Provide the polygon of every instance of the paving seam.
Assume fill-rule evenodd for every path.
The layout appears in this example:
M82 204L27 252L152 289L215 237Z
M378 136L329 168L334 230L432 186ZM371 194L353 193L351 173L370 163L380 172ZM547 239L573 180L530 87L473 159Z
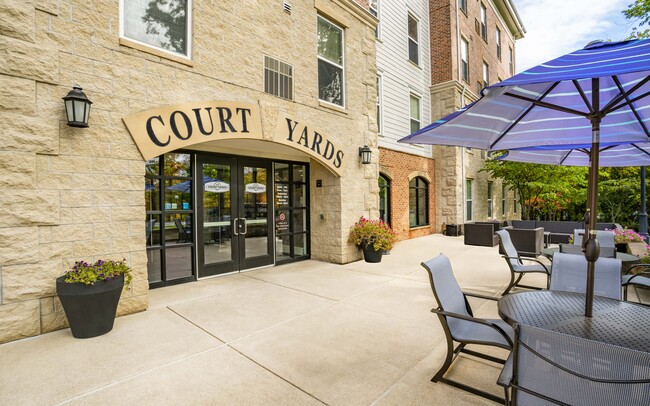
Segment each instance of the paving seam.
M224 343L216 347L209 348L173 361L168 362L155 367L120 379L110 383L75 396L55 404L56 405L63 405L83 398L103 390L134 379L162 369L205 354L212 351L215 351L225 346L227 346Z
M261 368L265 370L285 382L319 402L325 405L329 405L329 404L295 384L272 370L261 364L245 354L228 344L225 345L231 349Z

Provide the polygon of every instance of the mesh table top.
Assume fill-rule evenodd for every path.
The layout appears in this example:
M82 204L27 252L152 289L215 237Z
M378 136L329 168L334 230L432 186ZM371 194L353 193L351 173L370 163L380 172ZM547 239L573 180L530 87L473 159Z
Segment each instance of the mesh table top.
M514 293L502 297L498 302L499 315L510 324L520 323L575 336L646 352L650 352L650 307L597 296L594 297L592 318L585 317L585 295L579 293L552 291L545 290L541 291Z

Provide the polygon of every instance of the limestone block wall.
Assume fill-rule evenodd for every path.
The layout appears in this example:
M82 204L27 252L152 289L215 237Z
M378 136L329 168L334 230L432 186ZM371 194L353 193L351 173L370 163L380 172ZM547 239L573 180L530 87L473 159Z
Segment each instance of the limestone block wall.
M71 267L75 260L125 259L135 272L132 288L122 294L118 315L145 310L148 305L147 261L145 243L144 162L121 118L127 115L165 105L204 100L228 100L260 103L265 131L280 110L302 118L345 145L345 152L353 163L340 179L312 160L312 257L341 263L358 255L346 236L357 215L346 212L353 205L371 215L376 212L377 164L356 167L358 147L367 144L376 152L374 19L357 3L350 0L317 0L313 2L293 2L292 15L282 12L282 2L257 2L254 8L247 2L194 0L191 60L174 57L149 47L132 44L119 38L119 2L115 1L88 2L61 0L6 1L0 9L0 116L4 125L0 142L0 240L0 343L64 328L67 324L55 292L55 278ZM317 97L316 16L320 13L338 22L346 29L346 108L340 109L322 106ZM292 63L296 72L295 101L286 101L264 94L263 58L264 54ZM81 129L66 126L62 99L76 82L93 102L89 128ZM315 188L315 179L323 179L323 188Z

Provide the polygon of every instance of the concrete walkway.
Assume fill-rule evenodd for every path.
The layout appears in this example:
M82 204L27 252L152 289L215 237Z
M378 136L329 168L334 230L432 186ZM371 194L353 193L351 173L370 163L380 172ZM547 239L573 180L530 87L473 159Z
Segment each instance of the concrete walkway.
M509 270L495 248L463 246L462 238L433 235L398 243L379 265L361 261L345 265L306 261L150 291L151 305L147 312L117 318L112 333L86 340L74 339L67 329L0 346L0 405L49 405L53 404L150 405L264 404L309 405L411 405L418 404L459 405L495 404L449 386L429 382L447 353L444 333L431 308L436 306L426 273L419 263L442 252L449 256L462 289L497 296L509 282ZM449 373L501 396L502 390L494 384L501 369L490 363L463 356ZM495 301L471 300L477 316L497 318ZM542 286L545 280L528 275L528 282ZM497 349L493 353L505 357L505 352Z

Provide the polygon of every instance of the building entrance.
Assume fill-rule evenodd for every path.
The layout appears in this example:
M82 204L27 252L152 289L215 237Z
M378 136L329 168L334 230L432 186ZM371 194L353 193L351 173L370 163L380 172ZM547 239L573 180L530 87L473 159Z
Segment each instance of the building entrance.
M197 155L197 212L198 278L274 264L272 237L273 211L269 209L271 200L272 180L271 161L241 157L222 157L211 155Z

